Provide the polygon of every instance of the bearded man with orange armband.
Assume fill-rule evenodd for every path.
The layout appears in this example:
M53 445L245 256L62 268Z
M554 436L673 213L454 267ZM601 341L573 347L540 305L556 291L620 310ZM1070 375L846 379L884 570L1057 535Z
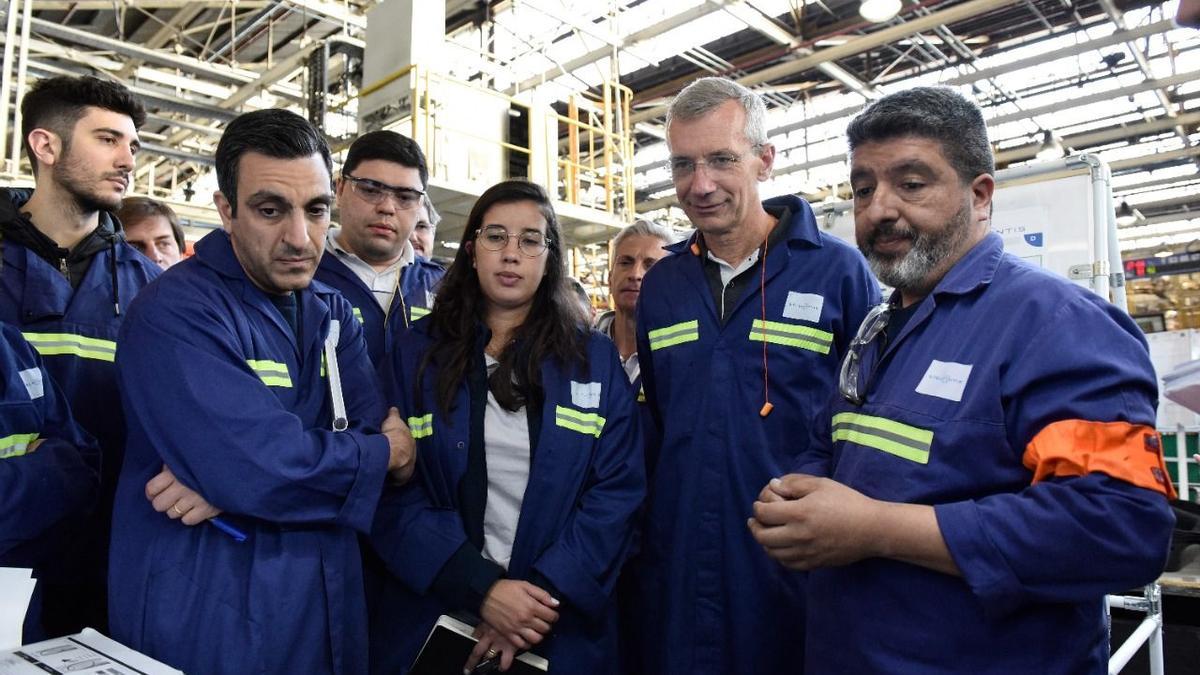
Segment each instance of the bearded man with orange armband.
M769 555L792 569L809 570L806 673L1104 673L1109 655L1103 596L1153 582L1164 566L1173 520L1166 497L1172 496L1155 429L1156 381L1143 335L1127 314L1085 289L1005 253L999 235L989 232L994 166L983 117L975 105L948 88L917 88L882 97L851 122L848 132L857 242L881 281L896 289L889 302L874 309L863 322L840 369L839 395L795 473L769 482L761 492L749 529Z

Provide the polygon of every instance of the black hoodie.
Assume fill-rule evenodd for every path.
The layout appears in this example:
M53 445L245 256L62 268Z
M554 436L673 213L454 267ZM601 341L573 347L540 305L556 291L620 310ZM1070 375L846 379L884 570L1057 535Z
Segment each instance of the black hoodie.
M121 227L115 216L107 212L100 211L98 227L82 239L74 248L69 250L61 247L37 228L30 220L28 214L20 211L32 195L33 189L0 188L0 241L10 241L23 245L61 271L75 289L89 270L94 255L102 250L115 247Z

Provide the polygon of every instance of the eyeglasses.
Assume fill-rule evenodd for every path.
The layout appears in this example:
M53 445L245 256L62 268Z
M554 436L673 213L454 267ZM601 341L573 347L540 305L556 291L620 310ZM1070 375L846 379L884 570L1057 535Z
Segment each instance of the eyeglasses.
M374 180L343 174L343 178L350 181L352 190L365 201L375 205L380 204L388 195L392 196L400 209L405 210L410 210L420 205L425 192L417 189L405 187L394 187Z
M552 240L541 233L536 231L527 231L511 234L502 225L489 225L476 230L476 236L479 240L482 247L488 250L499 251L506 248L510 239L516 236L518 248L522 254L528 257L537 257L545 253Z
M735 171L745 156L761 149L762 144L754 144L748 152L739 154L728 152L719 152L711 154L701 160L695 160L685 157L673 157L668 161L673 180L681 180L692 176L700 165L704 165L711 174L725 174Z
M861 405L864 400L867 378L860 378L862 351L885 329L888 324L893 307L890 303L883 303L872 308L861 323L855 336L850 343L847 353L841 364L839 375L839 391L846 400L855 405Z

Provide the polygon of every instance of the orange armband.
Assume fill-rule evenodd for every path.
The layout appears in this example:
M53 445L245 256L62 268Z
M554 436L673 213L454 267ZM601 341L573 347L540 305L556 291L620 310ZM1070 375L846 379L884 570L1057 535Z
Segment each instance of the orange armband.
M1176 498L1176 492L1168 477L1163 458L1159 434L1152 427L1121 422L1096 422L1081 420L1064 420L1047 425L1027 444L1022 463L1034 473L1033 484L1049 477L1081 476L1096 472L1163 494L1170 499Z

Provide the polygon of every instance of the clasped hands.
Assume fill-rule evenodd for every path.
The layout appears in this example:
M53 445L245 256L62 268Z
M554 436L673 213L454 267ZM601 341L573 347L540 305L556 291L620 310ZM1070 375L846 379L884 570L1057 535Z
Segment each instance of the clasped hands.
M880 555L878 528L881 503L833 480L802 474L791 474L772 480L763 488L753 506L753 517L747 520L752 535L771 557L788 568L802 570L849 564L870 557Z
M559 601L537 585L525 581L501 579L492 586L480 607L481 620L473 635L479 640L464 666L464 673L470 673L481 660L498 655L500 659L500 670L507 671L517 654L543 641L559 617L558 611Z

